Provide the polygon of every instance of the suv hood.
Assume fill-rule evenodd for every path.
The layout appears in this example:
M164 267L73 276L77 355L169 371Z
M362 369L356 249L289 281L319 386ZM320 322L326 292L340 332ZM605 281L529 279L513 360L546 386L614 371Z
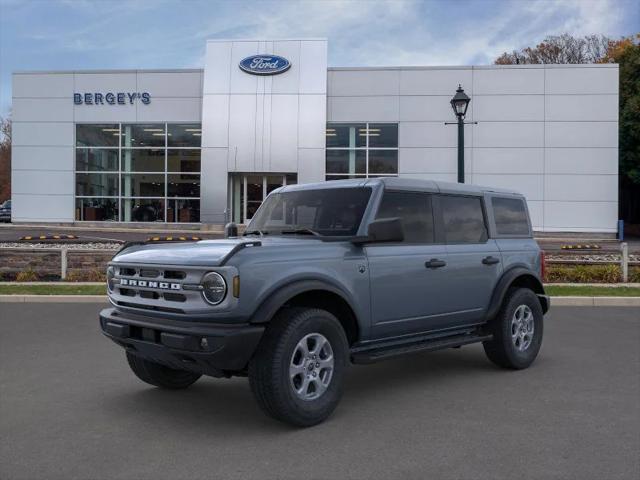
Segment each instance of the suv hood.
M264 246L280 246L285 247L294 244L316 244L322 242L314 238L302 238L294 236L288 237L259 237L251 236L240 238L213 240L207 240L191 243L180 243L148 244L134 245L115 255L112 261L116 263L195 266L219 266L238 244L260 241Z

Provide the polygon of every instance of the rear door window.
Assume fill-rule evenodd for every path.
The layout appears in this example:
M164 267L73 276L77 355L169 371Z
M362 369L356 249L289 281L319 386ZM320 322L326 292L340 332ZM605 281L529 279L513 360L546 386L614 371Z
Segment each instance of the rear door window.
M407 192L400 192L386 191L384 195L376 216L377 219L386 218L400 218L403 226L405 243L434 243L434 225L432 209L432 199L430 194Z
M524 200L516 198L493 197L491 200L496 227L496 231L498 235L516 235L521 236L530 234L528 219L526 210Z
M449 195L441 195L440 202L446 243L451 244L478 243L485 243L488 237L483 211L481 198L477 197Z

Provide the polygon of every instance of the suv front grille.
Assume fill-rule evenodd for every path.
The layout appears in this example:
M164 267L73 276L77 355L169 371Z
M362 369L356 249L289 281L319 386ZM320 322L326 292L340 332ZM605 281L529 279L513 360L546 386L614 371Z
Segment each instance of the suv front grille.
M175 304L185 304L190 301L193 307L204 307L204 302L199 291L182 289L184 284L199 284L205 271L201 268L175 268L167 269L147 266L124 265L122 266L115 265L115 274L113 291L109 292L112 301L118 305L149 310L168 311L175 313L186 313Z

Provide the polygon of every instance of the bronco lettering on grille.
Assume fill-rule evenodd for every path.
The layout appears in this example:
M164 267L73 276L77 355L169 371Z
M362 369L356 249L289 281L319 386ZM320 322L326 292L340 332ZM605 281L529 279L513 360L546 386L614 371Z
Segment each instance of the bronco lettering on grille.
M182 286L178 283L173 283L152 281L132 279L122 278L119 281L120 285L130 287L138 287L159 289L170 290L180 290Z

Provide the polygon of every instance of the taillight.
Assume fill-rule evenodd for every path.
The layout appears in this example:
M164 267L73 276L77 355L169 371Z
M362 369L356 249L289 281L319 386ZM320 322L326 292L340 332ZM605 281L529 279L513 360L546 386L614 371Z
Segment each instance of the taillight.
M540 277L543 281L545 280L546 270L546 262L545 253L542 249L540 252Z

